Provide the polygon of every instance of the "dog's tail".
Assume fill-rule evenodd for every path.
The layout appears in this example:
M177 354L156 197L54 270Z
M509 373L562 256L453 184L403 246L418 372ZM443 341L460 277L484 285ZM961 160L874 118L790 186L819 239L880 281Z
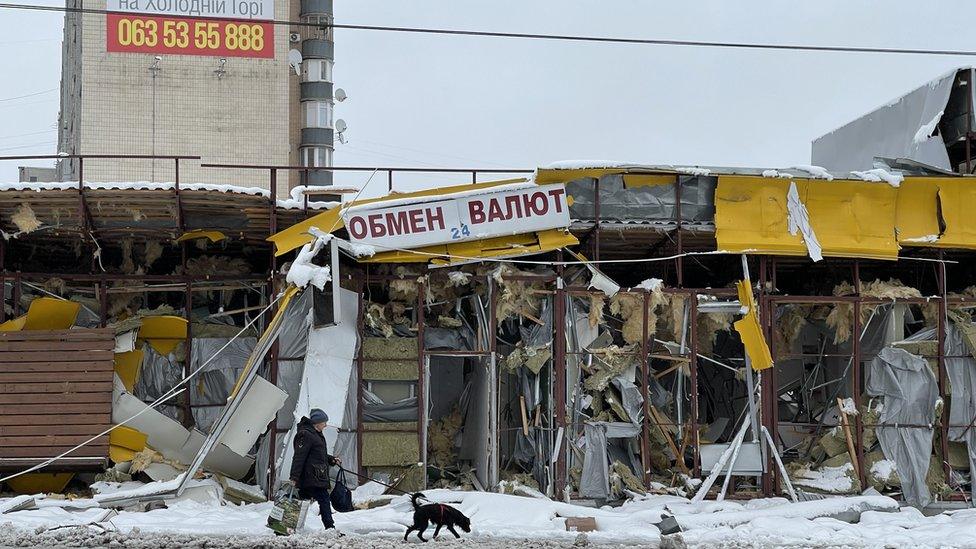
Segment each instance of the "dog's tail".
M418 492L411 495L411 502L415 510L420 508L420 504L418 503L418 499L423 498L425 498L424 494Z

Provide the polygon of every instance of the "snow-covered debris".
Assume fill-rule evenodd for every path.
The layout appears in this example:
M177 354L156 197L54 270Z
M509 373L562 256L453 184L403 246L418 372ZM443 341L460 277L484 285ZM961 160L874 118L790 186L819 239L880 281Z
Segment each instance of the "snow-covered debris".
M1 501L0 502L0 514L5 514L9 512L26 508L34 505L34 498L29 495L21 495L10 499Z
M711 170L705 168L695 167L676 167L675 170L679 173L690 175L699 176L707 176L711 174Z
M875 168L870 170L860 171L850 171L851 175L861 180L873 182L886 182L893 187L898 188L904 180L904 176L899 173L892 173L882 168Z
M18 530L32 530L40 528L47 528L83 525L98 521L106 516L106 509L95 508L79 511L70 511L60 507L51 507L42 509L26 510L13 512L0 516L0 545L5 546L9 545L3 534L12 533Z
M392 498L384 495L388 487L374 481L369 481L360 485L352 491L352 501L354 506L361 507L371 502L385 497Z
M853 489L855 476L853 465L849 462L837 467L823 466L816 470L802 469L794 473L793 483L797 486L818 490L822 492L834 494L847 493Z
M872 464L870 471L871 475L876 478L886 480L894 478L897 478L897 467L894 461L885 459L881 459Z
M823 167L811 165L798 165L791 168L802 171L815 178L830 180L834 179L832 175Z
M331 280L331 270L329 266L319 266L311 262L332 236L319 232L312 242L304 245L289 268L286 277L288 283L304 288L310 283L320 290L324 289L326 284Z
M358 258L363 257L372 257L376 252L375 247L371 245L358 243L350 243L346 246L342 246L350 252L354 256Z
M867 548L894 547L976 547L976 509L966 509L928 517L914 507L904 507L895 512L864 511L856 525L828 518L819 518L811 520L790 518L761 518L733 527L723 527L689 531L662 539L662 547L863 547Z
M940 120L944 113L941 109L931 120L918 128L913 138L913 143L918 145L927 141L934 132Z
M142 484L127 483L126 487L122 489L95 494L93 495L93 499L99 502L153 496L175 491L186 474L182 472L178 477L168 481Z
M306 193L314 187L301 185L291 189L289 198L285 199L278 199L277 202L278 207L289 209L301 209L305 208ZM338 206L342 203L334 201L309 201L307 205L308 209L330 209ZM328 193L328 187L315 186L314 189L316 193Z
M663 280L658 278L650 278L645 280L638 284L637 288L646 290L651 291L655 291L659 289L663 284Z
M734 526L762 518L795 518L812 519L850 512L859 513L866 511L886 511L891 512L899 510L899 503L893 499L883 496L857 496L853 497L835 498L794 503L787 502L763 508L737 511L689 514L674 513L683 530L688 530L726 526Z

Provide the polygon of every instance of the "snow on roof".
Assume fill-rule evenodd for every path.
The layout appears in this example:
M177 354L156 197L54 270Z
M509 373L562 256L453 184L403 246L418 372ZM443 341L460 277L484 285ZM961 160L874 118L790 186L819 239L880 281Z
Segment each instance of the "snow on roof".
M765 168L716 166L657 164L648 164L607 160L567 160L552 163L540 169L547 170L613 169L619 169L637 173L643 172L670 173L695 176L709 176L732 175L775 177L798 179L859 179L856 175L846 172L835 172L829 171L822 167L809 165L799 165L788 168L769 169Z
M93 190L152 191L171 191L176 189L176 184L172 182L159 182L136 181L132 182L85 182L83 188ZM270 190L258 187L248 187L225 184L193 183L180 183L179 190L217 192L256 196L270 199ZM10 183L0 183L0 192L15 191L45 191L74 190L78 189L78 182L14 182ZM305 207L305 195L311 188L316 192L328 193L328 187L316 187L298 186L291 189L289 198L279 198L276 202L277 207L285 209L301 209ZM309 201L307 207L311 209L328 209L338 206L340 202L326 201Z

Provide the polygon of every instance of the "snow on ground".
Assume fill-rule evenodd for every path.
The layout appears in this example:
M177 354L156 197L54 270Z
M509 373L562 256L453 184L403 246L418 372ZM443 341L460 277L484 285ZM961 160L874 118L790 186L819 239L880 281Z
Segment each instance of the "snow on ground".
M570 547L577 539L578 533L565 530L565 517L595 517L599 531L587 534L593 543L656 546L660 538L658 529L650 523L660 518L660 512L644 509L597 509L543 499L484 492L457 492L446 490L430 490L425 493L430 501L451 504L472 519L472 532L461 537L487 542L498 540L517 540L553 541L556 545L530 545L534 547ZM103 519L106 510L98 508L72 513L59 507L13 512L0 516L0 545L24 546L18 539L34 539L24 533L39 535L52 528L77 527L100 522L83 530L93 537L107 530L121 536L176 534L202 536L242 536L250 538L274 538L273 534L265 525L272 506L270 502L240 506L215 502L203 503L187 500L169 503L168 508L143 512L121 511L114 517ZM371 539L400 540L412 520L412 507L406 496L398 496L387 506L334 514L337 528L351 539L363 537ZM320 537L324 534L316 503L311 504L303 533L294 538ZM429 537L434 533L432 527L425 533ZM232 546L240 541L225 541ZM498 546L512 547L510 543Z
M967 509L926 518L915 508L907 507L896 513L870 511L863 513L857 525L829 518L809 520L790 518L758 518L740 526L694 530L671 536L664 540L663 547L699 547L703 546L719 548L746 547L861 547L872 548L905 547L927 548L942 547L976 547L976 509Z
M445 530L434 547L475 547L489 549L557 548L590 545L605 547L902 547L976 547L976 509L967 509L926 517L915 508L899 508L894 500L881 496L839 497L793 504L783 498L693 503L683 496L651 495L632 498L619 507L593 508L544 499L483 492L432 490L425 492L430 501L453 505L471 518L472 532L457 541ZM290 537L276 537L265 526L272 503L237 505L189 500L170 502L168 507L145 512L125 511L114 512L99 508L75 510L52 506L0 515L0 546L26 547L101 546L165 549L180 547L235 548L239 547L300 548L318 547L351 549L403 546L402 536L412 518L412 508L406 496L397 496L387 506L334 514L341 539L322 529L316 504L312 503L304 531ZM584 535L564 530L566 517L594 517L598 530ZM685 531L663 537L655 525L665 515L674 516ZM832 517L853 518L860 514L860 523L852 524ZM421 543L414 536L409 543Z

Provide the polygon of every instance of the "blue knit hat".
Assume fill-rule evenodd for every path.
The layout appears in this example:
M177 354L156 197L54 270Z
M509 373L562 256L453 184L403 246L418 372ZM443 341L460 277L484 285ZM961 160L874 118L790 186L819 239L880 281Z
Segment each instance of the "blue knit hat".
M323 423L327 423L329 419L328 415L324 411L320 409L315 408L310 411L309 417L310 421L314 424Z

